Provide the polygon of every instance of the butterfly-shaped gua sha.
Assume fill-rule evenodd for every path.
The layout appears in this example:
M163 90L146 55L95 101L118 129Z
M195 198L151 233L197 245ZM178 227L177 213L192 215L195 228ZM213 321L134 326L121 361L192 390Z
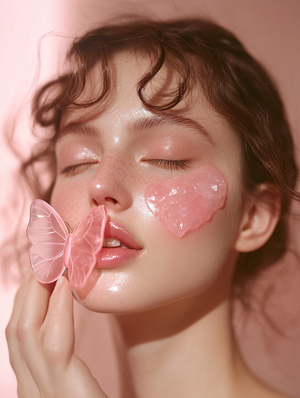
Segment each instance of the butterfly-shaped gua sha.
M66 268L68 269L68 278L71 286L76 289L83 287L90 275L96 263L96 255L102 248L104 237L104 233L107 217L105 206L98 206L92 209L76 227L72 231L68 224L64 222L58 213L47 203L42 200L37 199L31 204L30 211L30 220L27 229L27 236L31 244L29 255L34 276L39 281L43 283L50 283L56 281L63 273Z

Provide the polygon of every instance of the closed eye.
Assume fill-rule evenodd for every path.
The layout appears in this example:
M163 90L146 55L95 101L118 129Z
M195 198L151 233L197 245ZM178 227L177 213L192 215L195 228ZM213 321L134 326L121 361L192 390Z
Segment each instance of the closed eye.
M178 160L158 159L150 159L152 160L147 160L147 163L155 165L163 168L167 170L174 171L181 169L183 170L188 168L189 166L189 162L185 160Z
M80 173L85 171L91 167L92 165L96 164L96 162L90 163L92 162L87 162L89 163L84 163L72 165L65 167L61 172L61 174L75 175L80 174Z

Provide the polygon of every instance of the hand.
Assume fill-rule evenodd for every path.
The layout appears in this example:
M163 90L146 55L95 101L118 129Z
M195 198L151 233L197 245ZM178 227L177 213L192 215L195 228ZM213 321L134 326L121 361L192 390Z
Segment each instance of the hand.
M31 276L22 285L17 293L11 318L6 331L11 363L17 377L19 398L107 398L88 368L74 353L74 336L73 303L72 293L68 281L63 276L58 280L54 289L53 284L42 285Z

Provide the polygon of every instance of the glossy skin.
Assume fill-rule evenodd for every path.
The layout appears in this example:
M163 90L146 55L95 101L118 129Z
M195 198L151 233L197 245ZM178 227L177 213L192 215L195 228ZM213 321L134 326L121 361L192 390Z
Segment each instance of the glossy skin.
M58 173L51 200L51 204L70 225L74 225L96 204L104 204L107 209L108 217L124 226L142 248L138 257L112 269L95 269L85 287L74 294L87 308L102 312L121 313L143 311L203 292L213 284L226 265L230 270L234 263L227 264L228 257L235 258L234 242L236 238L241 216L243 191L242 186L240 145L236 136L222 118L210 110L201 97L196 100L201 106L193 106L188 103L180 104L176 111L189 107L184 116L193 120L203 126L209 137L191 128L166 121L160 125L141 129L137 124L143 120L149 120L153 116L143 108L136 94L135 88L138 76L142 73L143 65L136 66L136 59L123 53L122 60L127 67L117 69L118 94L106 113L89 115L88 125L93 127L94 136L72 133L67 126L73 123L83 123L87 112L78 112L68 115L63 122L62 129L69 132L62 135L56 147ZM152 183L184 176L206 164L211 164L225 175L228 185L228 194L225 208L217 212L212 221L181 239L168 232L149 210L144 199L144 191ZM183 167L158 163L157 158L185 162ZM135 123L136 127L133 134L129 128ZM86 158L78 160L84 152ZM75 169L69 169L74 165L80 165ZM133 77L132 70L139 73Z
M282 397L260 383L246 368L240 358L231 330L230 300L232 275L238 252L254 250L264 244L274 230L278 217L279 200L269 204L262 200L266 187L260 187L260 193L252 197L243 191L242 156L239 139L224 119L213 111L198 88L166 117L156 117L144 108L136 94L136 84L149 60L122 52L112 59L115 85L112 98L103 113L99 107L67 114L62 122L62 134L56 145L58 173L50 203L70 225L76 225L92 207L102 204L106 206L109 219L129 232L139 250L132 258L126 257L115 266L94 269L86 285L72 294L82 305L94 311L114 314L114 333L117 337L118 353L122 371L118 381L122 398L182 397L231 398L274 398ZM64 277L53 295L51 286L42 286L31 277L20 290L7 332L12 363L18 379L20 396L34 398L59 396L101 398L106 396L90 373L86 365L74 355L74 335L70 287ZM186 175L208 163L224 174L229 188L225 205L215 213L211 221L179 238L165 228L148 208L144 196L146 188L151 184ZM163 84L166 70L162 70L155 82L156 88ZM96 69L90 79L89 92L93 91L97 77Z

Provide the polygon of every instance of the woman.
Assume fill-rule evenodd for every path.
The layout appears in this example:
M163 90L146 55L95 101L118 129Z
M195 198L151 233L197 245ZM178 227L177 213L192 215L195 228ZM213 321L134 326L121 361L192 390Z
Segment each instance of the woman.
M104 241L95 266L83 287L70 290L67 270L54 286L40 284L31 275L18 292L7 334L12 365L17 375L19 397L106 397L86 365L74 354L74 332L72 310L72 297L89 310L112 314L123 373L120 378L121 397L283 397L255 378L243 363L233 337L231 323L231 299L236 295L245 300L249 285L260 271L268 267L283 255L287 248L287 216L293 199L300 200L295 188L297 174L292 140L278 93L265 71L230 33L211 23L199 19L164 23L137 21L95 29L73 43L67 56L68 64L65 74L41 88L37 94L33 106L35 122L48 131L23 169L35 190L35 195L49 202L67 223L74 227L92 209L104 206L108 217L104 233ZM51 175L51 184L42 192L43 176L32 172L38 161L43 161Z

